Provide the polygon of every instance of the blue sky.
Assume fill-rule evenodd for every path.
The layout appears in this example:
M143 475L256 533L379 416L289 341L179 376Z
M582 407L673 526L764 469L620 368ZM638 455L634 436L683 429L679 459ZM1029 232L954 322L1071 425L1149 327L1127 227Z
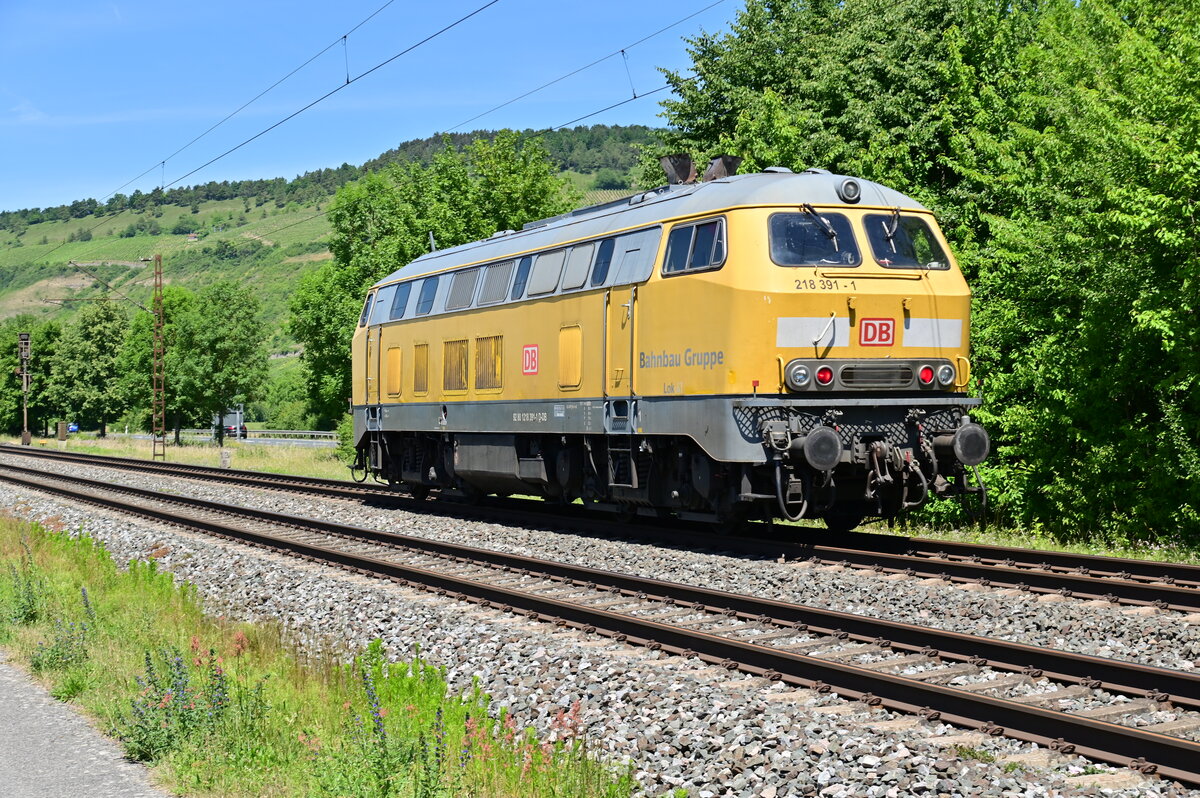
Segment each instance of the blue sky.
M175 180L342 84L358 75L483 5L488 0L442 0L436 3L395 0L341 43L339 38L385 4L386 0L345 0L341 3L210 0L202 4L165 1L0 0L0 210L49 206L89 197L100 199L149 168L150 173L120 190L149 189ZM630 97L632 83L639 96L664 84L658 68L687 69L686 36L725 29L742 4L739 0L695 0L605 0L601 2L500 0L462 24L339 91L330 98L180 183L294 175L344 162L359 164L404 141L448 130L520 94L622 48L697 11L702 13L627 51L627 62L618 56L460 128L540 128L557 126ZM598 115L581 124L658 124L662 92ZM167 157L334 41L325 54L183 152Z

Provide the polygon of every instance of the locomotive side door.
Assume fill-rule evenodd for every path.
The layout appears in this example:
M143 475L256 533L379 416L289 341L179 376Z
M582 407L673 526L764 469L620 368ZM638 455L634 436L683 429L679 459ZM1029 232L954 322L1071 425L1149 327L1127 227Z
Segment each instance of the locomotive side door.
M375 317L375 308L380 298L379 292L372 292L364 313L366 324L364 368L365 405L378 405L380 398L380 339L382 331L381 325L373 324Z
M633 382L634 354L634 328L637 285L613 287L606 293L604 388L604 397L615 399L629 399L634 395Z
M380 379L380 342L381 328L377 326L369 326L367 330L365 342L366 350L366 372L365 377L366 405L377 405L379 401Z

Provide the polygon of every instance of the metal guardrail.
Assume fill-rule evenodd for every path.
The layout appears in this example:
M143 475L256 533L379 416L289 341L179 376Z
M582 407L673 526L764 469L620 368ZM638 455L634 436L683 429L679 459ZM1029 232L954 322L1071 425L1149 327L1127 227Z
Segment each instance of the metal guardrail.
M247 439L257 438L296 439L336 440L338 433L331 431L247 429ZM215 438L215 430L208 429L183 429L180 434L193 437ZM228 433L225 437L230 438L235 437Z

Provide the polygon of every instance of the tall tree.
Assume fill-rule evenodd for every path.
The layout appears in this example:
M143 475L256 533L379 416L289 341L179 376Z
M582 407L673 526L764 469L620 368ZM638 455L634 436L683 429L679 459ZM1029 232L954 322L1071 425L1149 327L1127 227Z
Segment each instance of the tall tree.
M106 435L108 422L117 416L123 407L118 386L120 375L117 363L117 355L124 340L129 322L123 307L116 302L100 302L86 304L74 319L65 326L52 360L47 399L67 415L83 424L98 425L101 437Z
M51 393L47 391L51 380L51 372L62 331L61 325L54 321L48 321L30 326L32 356L29 362L31 377L29 408L30 428L49 433L51 422L61 418L61 410L51 402Z
M184 369L183 364L192 353L179 345L180 325L192 316L196 307L196 297L191 291L179 286L166 286L163 291L165 404L168 421L174 431L176 445L180 443L180 435L183 424L201 421L194 407L186 403L179 389L180 376ZM151 314L143 312L135 315L131 321L128 333L118 357L118 364L121 374L120 388L124 406L128 408L144 410L140 415L148 421L151 416L153 348L154 342L154 319Z
M10 319L0 323L0 428L12 433L21 427L22 390L21 381L16 372L20 362L18 356L18 332L28 331L22 329L23 319Z
M182 412L204 419L223 413L234 405L252 401L265 383L267 374L266 330L260 318L260 305L251 287L223 280L203 290L192 305L178 317L175 337L178 402ZM218 444L223 443L224 426L217 424Z
M427 167L413 161L388 167L340 190L327 213L333 229L329 242L334 261L302 277L291 301L290 332L305 346L302 356L312 409L328 422L344 414L350 393L350 340L368 286L429 250L431 234L439 249L483 238L501 229L516 229L526 222L565 211L577 198L566 182L558 177L539 139L524 139L511 131L500 131L492 141L476 141L463 150L455 149L447 139Z

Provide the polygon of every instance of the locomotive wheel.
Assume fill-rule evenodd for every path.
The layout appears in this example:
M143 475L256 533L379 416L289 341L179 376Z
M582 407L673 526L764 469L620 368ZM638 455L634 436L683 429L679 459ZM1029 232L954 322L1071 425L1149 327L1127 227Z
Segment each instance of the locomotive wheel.
M850 511L831 511L824 516L824 521L827 527L831 532L840 533L849 532L853 530L861 524L865 516L861 514Z
M423 485L409 485L408 489L413 499L419 501L423 501L427 499L430 493L430 489L429 486Z
M718 521L714 526L714 530L719 534L733 536L747 536L750 532L751 516L750 509L743 505L737 505L726 511L718 513Z

